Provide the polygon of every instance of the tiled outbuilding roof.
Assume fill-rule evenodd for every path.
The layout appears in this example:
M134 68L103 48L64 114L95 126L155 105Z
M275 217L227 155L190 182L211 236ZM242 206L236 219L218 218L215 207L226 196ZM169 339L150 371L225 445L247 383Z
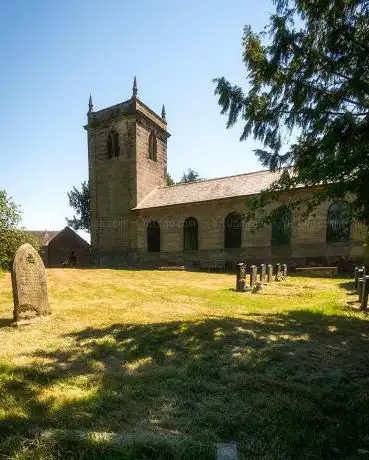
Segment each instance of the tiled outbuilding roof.
M269 186L281 176L282 172L277 172L273 173L268 170L261 171L243 174L182 184L156 188L150 193L133 209L136 210L200 202L252 195L257 194Z
M41 246L47 246L50 242L53 239L58 235L59 235L61 231L52 231L46 230L42 231L28 230L26 231L31 234L39 240Z
M89 246L89 243L85 240L73 230L69 227L67 225L64 229L57 231L52 231L46 230L42 231L28 230L26 231L36 237L39 241L41 246L48 246L52 240L53 240L64 232L68 232L71 233L74 237L82 242L87 246Z

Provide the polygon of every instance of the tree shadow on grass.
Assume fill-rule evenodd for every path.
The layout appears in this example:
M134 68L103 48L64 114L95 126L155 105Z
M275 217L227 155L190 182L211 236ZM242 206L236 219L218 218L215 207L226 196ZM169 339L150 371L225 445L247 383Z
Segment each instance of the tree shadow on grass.
M0 318L0 329L3 328L8 327L12 324L14 320L11 318Z
M39 350L33 357L44 360L41 366L2 368L1 393L7 415L0 420L0 432L5 438L12 433L26 434L32 428L59 428L136 433L177 440L167 448L151 451L152 444L144 446L150 453L118 458L214 458L214 442L239 441L241 455L247 458L335 458L356 458L357 449L368 448L367 429L369 418L369 401L367 390L369 383L368 362L369 322L357 316L329 316L306 310L294 310L285 314L245 315L243 319L211 317L195 322L177 322L146 324L117 324L104 328L87 328L67 336L70 346L61 350ZM18 416L16 407L21 407L26 415ZM202 446L201 456L194 446ZM190 441L184 445L179 441L185 438Z

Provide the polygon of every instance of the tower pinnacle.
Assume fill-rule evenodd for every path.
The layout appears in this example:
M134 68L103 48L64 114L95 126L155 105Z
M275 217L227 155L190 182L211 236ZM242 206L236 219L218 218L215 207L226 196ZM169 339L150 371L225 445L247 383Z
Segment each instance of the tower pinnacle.
M166 120L166 113L165 106L163 103L161 115L162 119Z
M138 91L137 84L136 76L134 76L133 86L132 91L133 94L132 95L133 98L136 98L137 96Z
M92 97L90 93L88 107L89 108L88 113L89 114L93 112L93 108Z

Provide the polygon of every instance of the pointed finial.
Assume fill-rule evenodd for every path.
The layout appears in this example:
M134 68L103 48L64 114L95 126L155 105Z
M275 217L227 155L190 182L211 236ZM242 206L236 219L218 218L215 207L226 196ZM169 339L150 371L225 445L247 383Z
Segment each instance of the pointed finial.
M89 106L88 114L92 113L93 111L93 106L91 93L89 97L89 101L88 108Z
M133 87L133 97L136 98L137 96L138 91L137 84L136 76L134 76Z
M161 117L165 120L166 120L166 116L165 105L163 104L162 108Z

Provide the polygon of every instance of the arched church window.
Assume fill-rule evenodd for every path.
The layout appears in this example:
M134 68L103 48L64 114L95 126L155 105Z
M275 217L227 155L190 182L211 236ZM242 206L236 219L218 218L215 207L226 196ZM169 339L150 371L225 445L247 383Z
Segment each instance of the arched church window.
M292 226L292 213L290 209L285 205L281 205L276 211L274 220L272 224L272 232L271 243L272 247L284 246L288 246L291 242Z
M107 146L108 154L108 158L118 157L120 152L119 139L119 134L115 130L111 130L108 136L108 148Z
M197 250L198 248L198 223L197 219L193 217L188 217L184 222L183 236L184 240L184 251L193 250Z
M328 209L327 220L327 228L326 241L331 242L348 241L350 238L350 232L352 216L351 209L349 203L342 201L336 201L331 204Z
M152 132L151 131L149 138L149 158L154 161L157 161L157 139L154 133Z
M148 223L147 230L147 244L148 252L160 252L160 226L158 222L156 221L151 221Z
M224 246L226 249L237 248L241 248L242 230L242 218L237 212L232 212L226 216L224 223Z

